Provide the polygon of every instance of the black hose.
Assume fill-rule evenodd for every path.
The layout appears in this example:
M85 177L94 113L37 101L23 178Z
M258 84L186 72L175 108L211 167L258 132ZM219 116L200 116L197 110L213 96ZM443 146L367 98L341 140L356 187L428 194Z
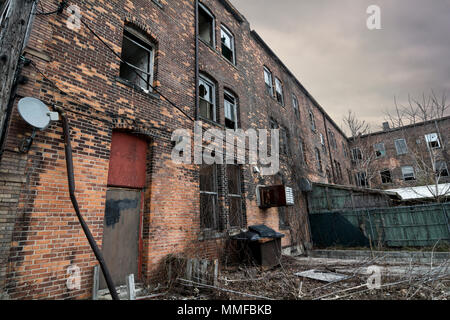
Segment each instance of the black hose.
M69 190L71 201L79 221L85 234L94 253L99 263L108 287L110 293L113 300L120 300L117 293L113 282L106 264L104 260L103 256L97 245L97 244L90 231L80 212L77 200L75 194L75 187L74 174L72 152L70 134L68 122L64 112L59 112L62 119L63 130L65 145L65 151L67 167Z

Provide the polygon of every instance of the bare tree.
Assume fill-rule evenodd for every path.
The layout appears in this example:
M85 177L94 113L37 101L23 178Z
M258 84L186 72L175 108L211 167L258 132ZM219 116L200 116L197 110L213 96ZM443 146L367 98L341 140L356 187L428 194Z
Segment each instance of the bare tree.
M409 144L409 150L408 155L415 167L416 171L416 182L414 186L425 186L438 203L450 195L450 186L443 184L444 177L449 175L447 164L449 159L449 155L447 150L448 138L448 133L441 129L441 119L448 115L450 109L450 105L447 101L447 95L444 91L439 97L433 90L428 94L423 93L418 99L409 95L407 104L403 105L398 104L397 99L394 99L395 108L394 112L386 112L386 120L395 128L402 130L405 141L409 141L405 126L413 126L428 123L433 125L435 132L425 137L425 144L419 144L413 141ZM416 189L410 189L417 193Z
M350 139L351 145L351 157L353 164L357 185L364 187L371 187L372 181L378 174L373 165L373 161L377 158L377 154L374 148L378 143L378 137L371 134L370 124L363 120L359 120L353 112L350 110L343 120L344 126L351 135Z

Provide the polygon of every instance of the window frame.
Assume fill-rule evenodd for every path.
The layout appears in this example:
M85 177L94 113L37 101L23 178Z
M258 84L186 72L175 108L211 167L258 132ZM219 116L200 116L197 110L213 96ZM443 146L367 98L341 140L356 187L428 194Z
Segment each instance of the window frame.
M351 149L351 157L352 161L356 162L358 161L362 161L363 159L363 155L360 147L355 147ZM355 150L359 151L355 153Z
M308 110L309 114L309 119L311 130L314 132L316 132L317 129L315 121L315 116L312 110L310 109Z
M292 94L292 101L294 112L298 120L300 120L301 117L300 114L299 102L297 96L294 94Z
M374 150L376 158L377 159L378 159L382 158L386 156L386 150L385 143L383 142L379 143L377 143L373 145ZM381 146L382 144L382 150L377 149L377 146ZM380 152L381 154L382 155L378 156L377 152Z
M227 48L231 50L232 54L232 61L231 61L226 57L224 56L223 51L223 44L222 40L221 41L221 52L222 56L234 65L236 65L236 53L235 38L233 34L225 25L221 24L221 29L220 27L221 35L221 39L222 39L222 32L224 32L226 35L230 37L231 47L233 48Z
M200 88L201 82L204 82L212 88L211 92L211 96L212 102L207 102L212 104L213 114L213 119L210 119L206 117L202 116L200 110L199 111L199 117L206 120L210 121L217 122L217 111L216 90L216 86L214 82L205 76L201 74L200 73L199 78L198 88ZM208 101L206 99L202 98L199 93L199 99L206 101Z
M394 144L396 149L397 155L404 155L409 153L409 149L407 144L406 139L402 138L398 139L396 139L394 140ZM397 142L399 141L403 141L405 146L405 152L401 153L400 154L399 148Z
M201 9L208 15L212 18L211 33L212 39L212 43L209 43L200 36L200 31L199 29L198 37L199 39L208 45L214 48L216 47L216 19L212 12L203 4L199 2L198 1L199 9ZM198 18L199 20L200 15L200 13Z
M273 75L271 71L265 66L263 67L264 71L264 80L266 92L267 92L269 88L270 90L269 94L273 99L274 95L274 90L273 79ZM270 78L270 88L269 85L266 81L266 73Z
M226 126L226 121L227 119L231 121L231 119L227 118L226 113L226 102L225 104L226 99L226 95L230 96L234 101L234 106L233 104L234 109L235 121L234 119L235 126L234 130L236 130L239 128L239 124L238 105L238 101L235 95L231 92L227 90L224 90L224 94L223 98L224 102L224 119L225 123L224 124L227 129L231 129Z
M225 167L227 179L227 186L228 210L228 224L231 229L238 228L243 228L245 224L244 210L243 207L244 203L244 199L242 187L242 179L241 175L242 173L242 169L240 165L236 164L229 164ZM231 214L230 210L231 206L231 198L236 199L240 199L240 217L237 218L241 221L241 226L231 225ZM237 175L237 186L240 193L239 194L231 193L229 187L229 169L235 166Z
M402 179L405 181L415 181L416 179L416 173L413 166L403 166L401 167L402 175ZM412 179L410 178L405 177L405 170L403 170L407 168L411 168L412 170L412 175L413 175Z
M119 70L119 77L123 80L128 82L142 89L147 92L153 92L154 72L156 49L156 45L149 40L147 38L144 33L140 32L129 26L124 26L123 31L122 37L121 58L123 60L120 65L124 64L131 68L133 68L137 74L144 73L147 77L147 88L143 88L142 86L131 80L127 79L121 75ZM141 48L149 53L148 66L148 71L143 70L127 61L123 57L124 49L124 43L125 37L127 41L128 41ZM145 44L146 46L138 42L126 34L127 33L136 38ZM143 79L140 77L136 77L141 81Z
M212 164L214 165L207 165L203 164L200 169L199 175L201 175L201 171L202 167L213 167L213 175L214 187L215 191L203 191L201 184L201 176L199 179L200 201L200 226L202 230L219 231L220 227L220 215L219 196L219 192L218 173L219 169L218 165ZM213 215L213 220L214 227L203 227L202 224L203 220L202 219L202 207L201 196L202 194L216 197L215 198L215 206L213 206L214 210Z
M444 160L436 160L434 164L435 169L435 173L437 177L441 178L442 177L449 177L450 175L447 162ZM442 165L438 167L438 164L444 164ZM443 172L446 172L446 174L443 174Z
M430 133L425 135L425 140L427 144L427 147L432 150L436 149L440 149L441 147L441 143L440 138L438 133ZM434 142L437 142L438 146L434 147L433 148L430 144ZM435 136L436 140L431 140L431 138L434 138Z
M279 78L277 77L275 77L275 97L278 103L284 106L284 95L283 84ZM278 93L281 97L281 103L278 98ZM278 85L279 85L281 92L278 92Z
M317 166L318 164L317 168L319 171L319 173L323 173L323 168L321 156L320 151L316 146L315 151L315 156L317 163L318 161Z

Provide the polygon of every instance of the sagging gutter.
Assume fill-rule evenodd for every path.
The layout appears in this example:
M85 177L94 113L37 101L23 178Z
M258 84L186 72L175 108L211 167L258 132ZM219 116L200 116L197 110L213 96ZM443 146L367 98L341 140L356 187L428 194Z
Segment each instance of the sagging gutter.
M67 170L69 191L72 204L82 228L95 255L100 265L102 271L110 293L113 300L120 300L117 293L112 279L102 254L98 247L96 242L91 233L90 230L80 212L79 206L75 194L75 185L72 152L70 134L70 130L65 112L62 108L56 107L56 109L59 113L62 120L63 131L64 139Z

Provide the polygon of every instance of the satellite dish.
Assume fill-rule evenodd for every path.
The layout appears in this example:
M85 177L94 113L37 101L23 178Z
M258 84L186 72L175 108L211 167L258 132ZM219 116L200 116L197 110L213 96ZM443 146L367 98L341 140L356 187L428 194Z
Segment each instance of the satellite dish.
M55 121L59 120L59 116L57 112L51 112L47 106L41 101L35 98L27 97L22 99L18 103L18 111L22 118L29 124L35 128L42 130L45 130L49 125L51 121Z

